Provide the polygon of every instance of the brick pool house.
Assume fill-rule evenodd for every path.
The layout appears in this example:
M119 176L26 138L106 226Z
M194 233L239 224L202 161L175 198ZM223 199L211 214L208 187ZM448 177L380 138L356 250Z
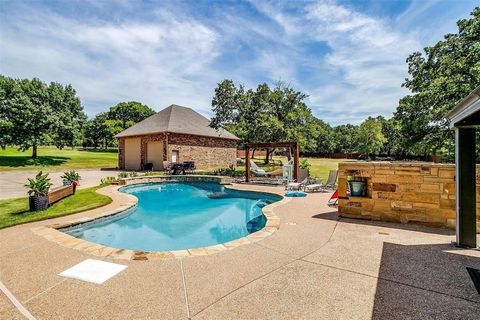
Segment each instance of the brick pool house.
M194 161L197 169L224 168L235 164L238 137L223 129L214 129L209 126L210 121L199 113L190 108L176 105L172 105L114 136L118 139L118 165L120 169L129 170L139 170L145 163L153 163L153 170L163 170L163 161L179 162Z

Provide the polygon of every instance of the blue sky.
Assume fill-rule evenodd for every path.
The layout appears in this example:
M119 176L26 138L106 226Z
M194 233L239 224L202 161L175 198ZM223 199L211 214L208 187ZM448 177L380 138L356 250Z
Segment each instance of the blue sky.
M440 40L444 34L457 31L456 20L469 17L478 0L436 0L286 1L101 1L0 1L0 74L18 78L38 77L43 80L70 83L75 87L87 113L90 117L121 101L135 100L147 104L158 111L173 103L192 107L207 116L211 115L210 104L215 84L226 78L253 88L261 82L273 83L280 80L310 95L307 102L315 115L332 124L358 123L367 117L381 115L390 117L398 104L398 99L408 92L400 86L407 75L406 56Z

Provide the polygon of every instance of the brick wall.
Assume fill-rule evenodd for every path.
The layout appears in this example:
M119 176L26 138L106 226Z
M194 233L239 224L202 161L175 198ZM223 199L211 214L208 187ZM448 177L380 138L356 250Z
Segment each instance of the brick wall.
M124 168L125 166L125 159L124 157L125 153L124 148L125 150L125 139L123 138L119 138L118 141L118 168Z
M172 150L177 150L179 153L179 162L188 161L195 161L197 169L224 168L236 164L236 140L196 136L179 134L175 134L171 133L168 138L168 159L171 159Z
M259 149L261 150L255 150L255 152L254 154L256 158L261 158L266 156L266 150ZM246 150L237 150L237 157L240 158L245 158L246 154ZM250 153L250 157L252 156L253 152L253 150L251 150Z
M339 163L339 177L338 181L340 198L338 210L341 216L345 217L398 222L405 223L418 223L431 226L443 226L454 228L456 215L455 208L455 169L454 165L426 163L349 162ZM366 197L346 197L347 177L360 177L365 178L367 186ZM480 231L480 186L477 180L477 231ZM477 177L480 171L477 167Z
M160 133L151 135L141 136L141 159L142 163L146 163L147 155L147 143L150 141L164 141L164 160L171 160L172 150L177 150L179 154L177 162L190 161L195 161L197 169L206 169L223 167L223 168L236 164L236 140L226 139L171 133ZM125 144L124 138L119 138L119 152L118 165L122 170L125 166L124 152Z

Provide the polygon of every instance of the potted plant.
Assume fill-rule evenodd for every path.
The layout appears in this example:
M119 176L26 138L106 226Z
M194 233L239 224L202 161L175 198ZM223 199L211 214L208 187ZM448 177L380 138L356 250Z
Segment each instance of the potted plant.
M79 181L81 178L79 174L76 171L72 170L70 171L64 172L64 173L61 177L63 180L63 185L65 186L73 184L73 192L74 194L76 190L76 186L79 185Z
M309 177L310 175L310 169L311 165L308 161L308 160L304 158L305 159L300 159L299 166L299 174L300 176L304 176Z
M351 196L355 196L359 197L364 196L365 188L365 180L362 178L358 177L354 177L349 180Z
M48 193L51 185L50 180L48 177L48 173L44 174L40 171L36 176L35 179L28 178L28 183L24 186L29 189L28 193L29 197L29 205L30 211L37 211L46 209L48 206Z

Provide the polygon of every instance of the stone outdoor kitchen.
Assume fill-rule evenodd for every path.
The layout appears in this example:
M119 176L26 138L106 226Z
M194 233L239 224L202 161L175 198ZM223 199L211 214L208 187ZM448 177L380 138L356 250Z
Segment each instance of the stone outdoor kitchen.
M209 126L210 121L190 108L172 105L154 115L140 122L120 133L116 136L119 146L119 154L118 165L120 169L133 170L138 170L148 163L153 164L153 170L163 170L163 161L177 162L194 161L197 169L226 168L236 163L236 150L238 138L224 129L215 130Z
M430 226L455 228L456 211L455 192L455 166L448 164L418 163L358 162L345 162L339 164L339 214L344 217L407 223L416 223ZM363 180L366 185L364 195L356 197L347 196L347 184L348 180ZM479 186L477 181L477 209L480 208ZM479 210L477 210L477 233L480 230Z

